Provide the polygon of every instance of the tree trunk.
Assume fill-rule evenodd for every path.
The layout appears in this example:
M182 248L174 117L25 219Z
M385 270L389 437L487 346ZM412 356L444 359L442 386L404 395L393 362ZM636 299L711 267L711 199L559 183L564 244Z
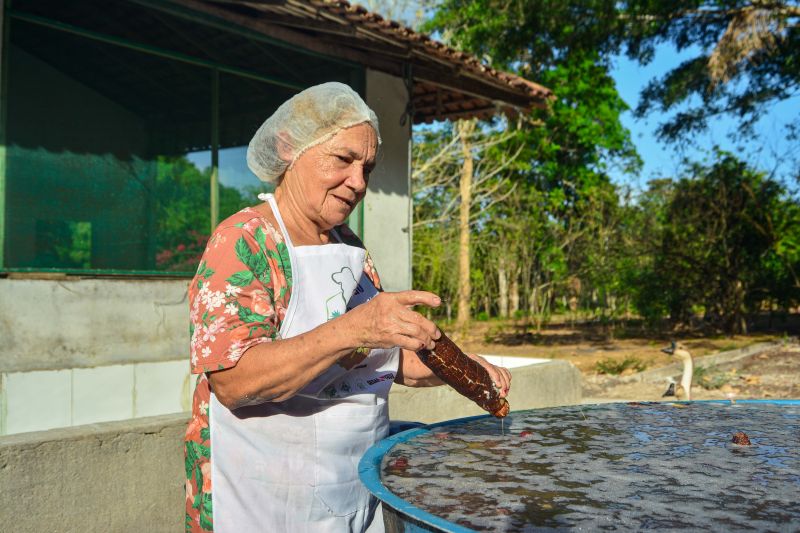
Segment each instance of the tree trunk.
M510 273L511 279L509 287L509 307L508 311L511 316L515 316L520 307L520 300L518 275L515 267L510 268Z
M541 317L539 311L538 277L535 277L533 285L529 298L529 315L534 319L536 331L540 333L541 325Z
M535 316L537 312L537 288L538 280L535 278L530 291L528 302L528 311L530 316Z
M463 160L460 177L460 209L459 232L459 265L457 322L462 326L470 320L470 302L471 296L470 273L470 209L472 198L473 162L470 138L475 129L475 122L471 120L459 120L456 127L460 138Z
M500 318L504 318L508 316L509 308L508 280L507 276L506 263L505 259L501 257L498 263L498 310Z

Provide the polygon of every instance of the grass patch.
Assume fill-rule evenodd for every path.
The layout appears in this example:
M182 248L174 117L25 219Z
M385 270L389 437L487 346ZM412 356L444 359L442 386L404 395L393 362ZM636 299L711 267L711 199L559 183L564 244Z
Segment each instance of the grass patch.
M694 369L693 380L699 386L707 390L716 390L731 382L734 377L732 373L720 371L716 366L705 367L699 366Z
M629 369L633 369L636 373L645 370L647 366L646 363L637 357L629 356L620 361L608 358L596 362L595 367L596 371L601 374L618 375Z

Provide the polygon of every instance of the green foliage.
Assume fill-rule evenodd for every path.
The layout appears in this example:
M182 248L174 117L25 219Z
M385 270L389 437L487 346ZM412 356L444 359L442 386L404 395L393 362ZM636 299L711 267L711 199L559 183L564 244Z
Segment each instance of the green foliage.
M694 134L707 128L710 119L725 113L740 120L739 135L743 138L752 138L752 126L770 104L796 96L800 74L800 8L795 1L762 2L733 0L711 1L694 0L678 2L635 0L619 4L620 11L626 18L624 41L630 57L646 62L652 58L656 47L668 42L678 50L691 52L691 57L659 79L653 79L642 92L636 114L642 118L655 110L674 113L659 127L661 138L668 140L687 140Z
M64 234L62 240L55 239L50 236L54 243L54 252L57 257L58 264L73 268L91 268L91 237L92 227L90 222L80 222L67 221L59 223L55 223Z
M623 51L643 64L651 60L657 44L666 42L695 54L691 60L647 86L636 112L642 117L651 109L676 112L662 128L664 139L679 139L704 128L710 116L730 111L748 125L769 102L783 99L797 89L798 65L798 7L793 3L625 1L443 0L425 29L494 66L510 70L553 89L555 97L545 109L538 109L514 123L492 122L478 126L485 147L474 151L477 179L503 168L471 205L472 306L486 315L529 316L540 326L557 310L593 317L606 325L635 313L653 328L669 319L674 326L702 326L731 333L746 329L746 315L768 309L788 310L800 302L800 203L773 179L730 154L712 152L707 163L686 163L681 176L650 181L647 189L635 195L611 183L607 173L612 166L635 174L642 164L619 117L628 109L609 74L610 59ZM457 179L443 180L434 176L458 177L462 160L451 124L415 131L414 169L424 169L414 178L414 286L435 292L455 303L458 290L458 229L452 207L460 201ZM749 56L718 45L728 30L749 36L747 22L765 16L760 49L757 40ZM730 84L717 75L726 67ZM717 70L708 69L713 54ZM505 167L510 153L519 155Z
M645 362L634 356L628 356L620 361L608 358L598 361L595 365L596 371L601 374L618 375L629 369L639 372L645 370L647 366Z
M636 115L645 118L655 110L668 116L658 129L663 140L690 141L692 135L707 128L710 120L725 113L740 121L739 137L752 139L752 127L767 106L796 96L800 75L800 7L796 1L779 0L774 2L686 0L678 2L663 0L630 0L619 2L607 0L582 0L563 2L544 0L444 0L426 28L499 67L518 69L520 73L555 89L559 98L563 89L546 76L550 69L595 54L605 66L615 55L623 53L645 65L653 59L657 47L668 43L678 51L691 54L689 59L646 86L639 98ZM786 133L797 138L800 120L795 120Z
M789 197L777 182L754 170L730 154L718 152L716 162L706 166L698 164L689 166L690 175L675 182L668 203L663 206L663 222L660 228L658 246L653 252L653 262L641 270L636 301L643 316L653 317L668 310L673 322L690 323L696 309L704 309L706 325L732 334L746 330L745 314L779 298L785 305L797 301L800 294L793 273L798 260L791 251L798 241L797 226L800 222L797 202ZM775 225L776 218L784 222Z
M623 286L622 243L623 211L619 209L621 192L611 184L607 171L612 166L634 172L641 164L626 129L621 124L620 115L628 109L618 93L603 55L602 36L608 32L607 24L615 24L613 3L594 2L580 8L559 2L501 2L482 0L442 2L427 29L438 31L453 44L551 88L557 96L546 109L538 109L515 124L504 126L514 132L514 137L484 153L485 159L502 162L502 151L520 150L515 165L508 168L512 187L499 188L494 195L503 199L484 208L473 232L473 305L490 306L500 311L498 301L511 285L520 296L520 309L510 308L512 314L526 313L540 325L550 317L556 297L573 280L578 278L586 290L598 292L603 315L627 308L617 296ZM414 198L421 209L439 213L458 194L458 190L426 190ZM414 163L429 161L435 152L436 135L426 135L423 143L415 144Z
M200 171L187 157L160 156L156 161L155 192L152 196L156 203L155 210L155 260L157 268L174 271L193 271L201 257L210 234L210 167ZM219 184L220 212L227 216L247 206L257 203L257 191L253 190L242 191Z

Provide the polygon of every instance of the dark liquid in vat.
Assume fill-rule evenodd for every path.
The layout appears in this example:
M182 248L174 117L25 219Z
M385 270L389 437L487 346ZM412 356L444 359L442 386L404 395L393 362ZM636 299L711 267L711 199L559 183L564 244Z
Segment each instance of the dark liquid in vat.
M569 407L513 413L505 419L505 436L496 418L438 427L393 447L382 461L382 482L395 494L427 512L471 529L491 531L693 529L713 530L800 531L800 405L744 404L656 404L648 403ZM737 430L747 433L753 446L740 446L730 442Z

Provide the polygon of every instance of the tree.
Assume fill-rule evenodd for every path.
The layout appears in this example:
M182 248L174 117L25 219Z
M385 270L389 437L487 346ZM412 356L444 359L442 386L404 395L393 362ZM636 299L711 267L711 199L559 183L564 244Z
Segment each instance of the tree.
M367 0L363 3L367 9L371 11L380 13L385 18L403 23L413 28L417 27L423 22L425 15L425 11L433 5L433 0Z
M677 50L689 52L694 56L658 79L652 80L643 91L635 113L643 118L655 110L676 113L659 127L660 138L670 141L684 140L691 134L705 129L710 118L723 114L739 117L742 127L739 133L752 134L749 128L769 104L797 96L800 79L800 2L784 0L630 0L619 2L607 0L584 0L565 2L546 0L444 0L429 27L440 30L454 42L495 63L510 67L521 61L521 73L534 79L551 65L562 64L570 55L596 53L605 66L615 54L625 52L630 58L646 64L653 59L657 46L670 42ZM800 125L796 120L789 132L796 135Z
M680 51L691 51L694 56L660 78L651 81L642 93L635 115L642 117L655 111L678 111L658 128L661 138L671 141L685 139L691 134L705 129L710 118L723 114L737 117L741 124L740 134L752 134L750 127L770 104L796 96L800 82L800 5L797 1L733 0L691 0L671 1L633 0L620 4L620 17L624 19L625 43L630 57L646 63L653 57L656 47L669 41Z
M210 216L209 203L211 168L199 169L186 156L159 156L155 163L155 190L153 195L155 214L155 266L160 270L194 272L197 267L209 236ZM219 184L220 212L226 217L247 206L257 202L258 189L241 190Z
M514 189L509 180L509 174L520 151L509 148L507 144L515 135L501 132L490 124L478 124L473 120L462 120L443 128L423 130L416 135L413 153L412 176L413 194L415 201L415 252L419 243L424 243L430 251L431 240L427 232L440 233L439 239L457 234L457 262L450 272L457 272L455 291L457 299L458 323L463 324L470 320L472 303L471 241L475 226L481 224L494 204L503 200ZM442 264L415 255L415 272L420 271L429 279L421 280L423 286L439 274L428 269ZM458 224L451 224L458 210Z
M458 306L457 320L459 324L466 324L470 319L470 305L471 295L470 272L470 213L472 205L472 190L474 167L471 140L475 130L475 120L459 120L456 125L461 142L462 162L459 183L459 264L458 277L459 281Z
M669 310L670 318L677 324L688 324L696 312L703 312L707 325L727 333L747 332L746 313L760 310L764 302L768 303L781 294L784 305L797 300L799 286L791 288L790 273L797 257L787 252L785 243L797 243L798 203L788 197L779 183L754 170L728 153L716 153L716 161L709 165L692 164L689 176L676 181L666 208L660 242L649 279L651 285L643 290L652 298L662 298L660 305Z
M550 2L474 0L466 1L446 0L427 27L438 31L453 44L488 60L498 67L513 70L552 89L556 96L547 110L532 110L515 133L522 148L519 158L522 163L511 179L519 188L513 199L514 212L505 212L503 204L496 204L494 221L485 228L497 244L508 246L496 263L497 287L512 294L498 298L498 308L507 309L505 301L521 301L510 287L516 287L539 326L549 313L555 294L569 284L570 268L582 263L578 254L589 248L578 244L599 227L586 223L594 216L592 210L604 210L612 197L617 200L607 172L612 167L634 172L641 163L619 116L628 108L618 94L603 50L610 50L608 25L618 24L612 2L586 2L579 5ZM524 237L513 243L505 237L517 233L518 228L527 228Z

